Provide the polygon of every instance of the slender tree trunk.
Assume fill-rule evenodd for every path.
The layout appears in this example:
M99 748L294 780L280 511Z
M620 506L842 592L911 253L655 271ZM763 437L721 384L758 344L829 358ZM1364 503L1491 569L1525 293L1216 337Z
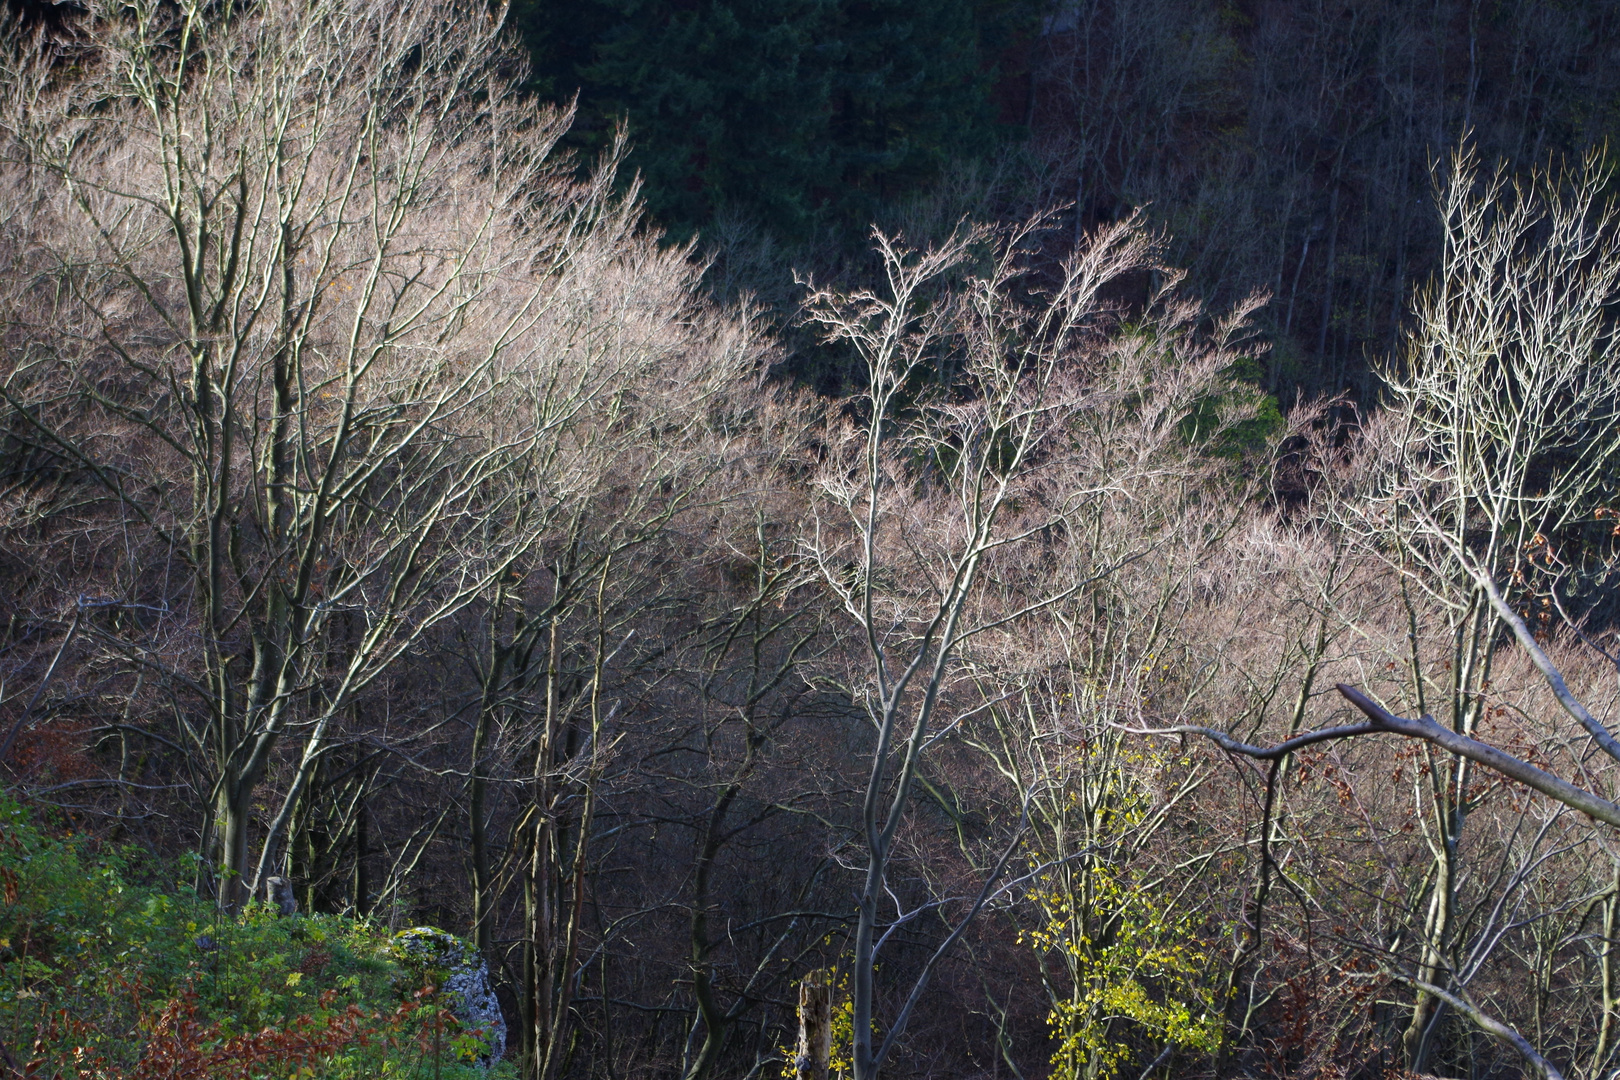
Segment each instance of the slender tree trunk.
M1447 842L1439 857L1433 892L1425 925L1424 941L1417 973L1420 979L1435 986L1445 979L1444 960L1444 939L1449 936L1452 921L1455 865L1455 852ZM1416 1073L1423 1071L1432 1046L1432 1032L1440 1006L1439 998L1420 990L1415 997L1412 1016L1402 1035L1403 1054L1409 1071Z
M512 646L501 646L499 637L506 596L505 586L497 587L490 622L490 658L474 728L469 767L469 824L471 855L473 938L479 953L487 956L491 945L491 889L492 875L488 843L486 802L487 778L485 774L487 746ZM522 634L521 619L516 633Z
M535 875L531 872L523 877L524 922L526 939L522 951L522 987L523 997L521 1071L522 1076L531 1080L537 1076L539 1071L540 991L535 937L539 920ZM532 842L538 848L539 840L536 836Z
M1336 166L1334 186L1330 199L1328 244L1317 350L1317 360L1320 370L1325 372L1328 365L1327 349L1333 314L1337 245L1339 227L1338 214L1340 191L1338 181L1338 169ZM1336 392L1340 387L1330 385L1325 388L1329 394ZM1338 382L1336 369L1334 382Z
M741 777L750 772L756 745L754 737L750 734L739 776L726 786L714 805L699 842L690 930L690 942L695 998L699 1015L704 1028L704 1041L698 1053L685 1070L686 1080L698 1080L706 1074L718 1058L725 1041L732 1018L719 1004L713 994L713 976L709 956L712 947L708 927L710 880L715 859L721 846L724 824L731 805L742 786Z
M1255 872L1254 900L1250 910L1249 933L1234 957L1226 989L1228 1014L1215 1057L1217 1075L1223 1073L1235 1041L1247 1034L1255 1009L1252 993L1244 1000L1241 1019L1237 1018L1240 987L1263 942L1263 920L1274 879L1272 849L1282 836L1282 812L1276 808L1276 798L1286 787L1292 768L1293 755L1285 755L1273 761L1268 773L1261 827L1260 859ZM1315 683L1329 642L1329 614L1333 607L1323 598L1309 663L1294 702L1288 734L1291 739L1303 728ZM1328 581L1330 593L1336 580L1339 564L1336 557Z
M365 793L361 792L355 813L352 891L352 903L356 916L365 917L370 911L369 895L370 883L367 865L368 832L367 827L367 804Z
M1600 950L1601 1005L1602 1011L1598 1035L1588 1072L1592 1076L1600 1076L1607 1065L1615 1043L1620 1019L1617 1015L1615 944L1616 934L1620 929L1620 861L1614 867L1610 892L1603 904L1602 943Z
M544 715L536 753L533 780L534 815L529 870L525 884L525 904L528 938L525 953L525 981L528 1075L535 1080L543 1078L554 1053L549 1037L553 1024L550 974L556 945L553 937L555 880L553 872L558 841L554 785L554 758L559 714L560 644L560 615L555 600L548 628ZM559 568L555 597L559 599L567 590L565 573Z

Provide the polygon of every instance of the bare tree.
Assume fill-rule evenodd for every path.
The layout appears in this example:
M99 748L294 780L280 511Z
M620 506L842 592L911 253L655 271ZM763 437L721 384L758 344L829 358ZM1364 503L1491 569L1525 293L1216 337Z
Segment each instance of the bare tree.
M832 429L806 552L857 635L859 662L850 677L854 696L870 717L873 741L857 844L864 863L852 962L855 1076L870 1080L893 1051L938 962L995 893L1022 831L987 862L980 887L925 963L875 1047L875 969L882 944L918 912L902 910L885 926L878 907L891 892L890 866L925 751L983 700L963 701L957 684L973 682L959 664L963 649L988 633L1013 633L1029 619L1118 567L1065 560L1065 537L1088 526L1088 511L1100 500L1128 496L1132 482L1159 466L1152 452L1192 417L1170 386L1209 386L1210 375L1231 365L1247 307L1218 324L1212 345L1182 369L1156 369L1167 381L1164 397L1142 401L1130 420L1139 441L1108 444L1117 454L1104 468L1075 472L1070 466L1130 411L1109 408L1141 390L1142 355L1160 347L1151 333L1121 335L1117 349L1101 347L1117 327L1103 287L1151 264L1152 242L1134 218L1098 232L1062 266L1056 283L1033 303L1019 300L1020 288L1042 289L1026 264L1027 246L1045 223L1039 219L1004 232L964 227L940 247L917 253L878 232L888 286L884 294L816 292L809 310L831 340L847 341L867 363L867 387L847 408L854 418ZM1213 433L1243 414L1240 399L1205 398L1204 426ZM1180 305L1181 320L1193 309L1160 293L1153 301Z
M1096 491L1060 544L1066 565L1119 568L1030 618L963 645L961 664L974 678L983 704L960 728L1016 793L1014 804L1030 807L1024 880L1012 912L1024 939L1035 944L1054 1038L1054 1076L1098 1076L1127 1066L1134 1048L1146 1063L1159 1052L1205 1053L1221 1035L1219 1000L1243 1008L1234 984L1218 988L1216 949L1199 933L1212 897L1208 872L1220 849L1188 851L1185 838L1208 795L1209 763L1173 750L1144 753L1122 729L1153 717L1196 715L1235 648L1256 632L1243 617L1220 622L1206 618L1208 582L1231 576L1231 566L1267 520L1252 504L1266 444L1248 461L1209 452L1226 436L1217 424L1206 431L1170 426L1161 417L1198 415L1206 402L1232 392L1222 343L1208 339L1186 309L1174 305L1139 313L1128 331L1101 347L1120 356L1115 385L1136 391L1090 398L1084 432L1070 432L1069 484Z
M94 6L81 22L83 78L59 79L53 50L23 39L7 45L3 126L11 175L24 182L31 214L30 289L6 318L12 340L3 399L23 437L98 491L106 516L133 539L106 588L162 612L155 632L98 635L102 649L163 684L174 699L182 737L207 765L207 835L226 906L277 864L286 827L345 710L425 636L500 578L528 542L543 495L534 485L568 420L613 374L612 366L552 364L537 330L569 296L556 275L580 260L610 258L634 221L627 204L609 198L613 158L582 184L550 153L568 115L520 99L496 12L428 1L397 6L334 1L217 12L203 4ZM249 835L260 784L285 737L300 745L292 780L253 859Z
M1481 765L1609 826L1620 826L1620 807L1602 791L1611 779L1576 750L1551 751L1577 781L1481 738L1492 699L1491 678L1515 642L1589 747L1620 763L1620 743L1581 701L1546 648L1559 625L1581 634L1567 601L1611 569L1603 547L1590 534L1604 532L1614 458L1620 450L1620 346L1609 309L1620 289L1620 233L1612 206L1599 202L1608 174L1593 158L1571 176L1540 175L1528 188L1512 184L1500 173L1482 182L1471 154L1459 153L1440 201L1448 234L1442 273L1418 301L1418 320L1400 364L1387 370L1388 408L1370 423L1356 460L1353 494L1340 504L1339 527L1392 572L1410 632L1405 706L1388 707L1344 682L1339 692L1366 717L1364 722L1299 733L1271 747L1256 746L1204 725L1170 729L1205 734L1229 751L1274 761L1312 744L1388 732L1425 743L1433 833L1434 880L1415 968L1395 972L1417 992L1404 1040L1409 1067L1423 1067L1444 1006L1516 1048L1542 1075L1557 1076L1557 1069L1520 1034L1470 1001L1466 981L1480 964L1464 950L1457 907L1464 824L1483 801L1471 771ZM1554 717L1538 721L1550 738L1556 731ZM1430 634L1429 619L1440 619L1445 632ZM1546 745L1569 745L1567 733Z

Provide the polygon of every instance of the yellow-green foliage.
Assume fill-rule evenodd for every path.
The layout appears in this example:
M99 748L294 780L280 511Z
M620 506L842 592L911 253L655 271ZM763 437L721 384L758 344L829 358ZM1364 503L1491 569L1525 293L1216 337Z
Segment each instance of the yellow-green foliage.
M1098 861L1045 874L1034 896L1045 923L1025 935L1036 947L1060 958L1072 981L1068 996L1056 999L1048 1019L1059 1045L1053 1057L1054 1080L1114 1077L1134 1047L1171 1042L1186 1049L1212 1051L1219 1037L1219 1011L1207 982L1212 962L1192 920L1134 873Z
M831 1047L829 1057L829 1075L835 1077L853 1076L853 1000L848 991L848 973L841 977L831 1018Z
M834 991L830 1027L829 1077L836 1078L853 1076L853 1000L849 990L849 976L847 968L842 968ZM796 1044L777 1047L784 1059L783 1080L794 1080L798 1075L795 1062L797 1050Z

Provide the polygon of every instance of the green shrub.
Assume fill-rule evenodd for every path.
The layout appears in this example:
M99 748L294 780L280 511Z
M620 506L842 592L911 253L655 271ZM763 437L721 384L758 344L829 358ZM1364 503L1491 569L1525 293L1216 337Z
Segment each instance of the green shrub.
M140 878L164 881L136 852L95 845L87 838L40 828L17 803L0 796L0 1041L10 1058L40 1077L151 1078L281 1077L502 1076L511 1066L478 1073L454 1063L455 1023L434 1001L430 988L406 988L407 976L390 956L388 932L366 920L325 914L285 918L264 904L252 904L239 916L229 916L186 885L137 884Z

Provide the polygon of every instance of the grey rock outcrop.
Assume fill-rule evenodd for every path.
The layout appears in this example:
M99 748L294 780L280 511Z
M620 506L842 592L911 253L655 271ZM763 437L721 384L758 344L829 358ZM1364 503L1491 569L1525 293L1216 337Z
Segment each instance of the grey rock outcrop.
M282 916L292 916L298 912L298 903L291 883L286 877L272 876L265 879L264 884L265 899L268 904L278 909Z
M474 947L453 935L433 927L417 927L398 932L393 939L393 949L397 960L414 971L436 973L442 980L438 988L447 1006L464 1028L480 1034L486 1041L487 1050L478 1060L479 1065L488 1066L501 1061L506 1045L506 1026L500 1006L490 984L487 966Z

